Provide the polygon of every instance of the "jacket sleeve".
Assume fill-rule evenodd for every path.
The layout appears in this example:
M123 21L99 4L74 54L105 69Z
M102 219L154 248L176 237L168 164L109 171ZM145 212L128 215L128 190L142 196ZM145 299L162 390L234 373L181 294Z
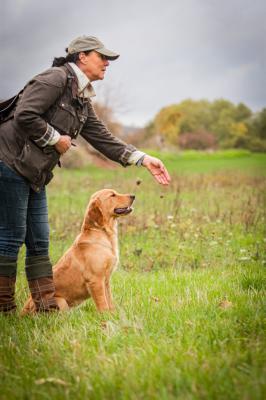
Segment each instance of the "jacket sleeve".
M97 150L108 158L119 163L125 167L129 165L128 160L130 156L133 152L137 150L133 145L127 144L121 140L111 134L102 121L99 120L95 112L91 103L89 101L88 106L89 108L87 120L80 134L82 135L85 140L93 146Z
M53 128L41 117L57 100L63 93L66 83L67 78L66 74L62 69L56 68L51 68L43 73L33 78L25 87L14 114L14 120L22 131L39 145L43 146L47 141L53 132Z

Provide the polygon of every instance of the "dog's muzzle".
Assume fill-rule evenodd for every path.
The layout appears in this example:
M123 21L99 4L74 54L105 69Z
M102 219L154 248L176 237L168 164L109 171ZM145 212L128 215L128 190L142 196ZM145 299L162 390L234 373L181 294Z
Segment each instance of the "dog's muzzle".
M115 208L114 210L115 214L120 215L126 215L132 212L133 210L134 209L130 206L126 206L128 207ZM130 195L131 204L132 206L132 202L133 203L135 199L135 195Z

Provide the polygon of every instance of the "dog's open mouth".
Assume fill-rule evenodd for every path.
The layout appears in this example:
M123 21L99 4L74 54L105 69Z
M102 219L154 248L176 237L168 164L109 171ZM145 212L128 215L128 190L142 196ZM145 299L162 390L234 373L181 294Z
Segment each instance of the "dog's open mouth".
M130 207L125 207L123 208L115 208L114 210L115 214L120 215L126 215L132 212L134 210Z

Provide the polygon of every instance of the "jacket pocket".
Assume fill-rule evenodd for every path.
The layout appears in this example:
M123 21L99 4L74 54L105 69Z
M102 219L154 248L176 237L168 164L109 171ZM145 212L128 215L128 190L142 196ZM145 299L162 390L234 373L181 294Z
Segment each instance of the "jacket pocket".
M53 127L59 130L59 132L63 133L70 134L75 123L76 115L75 109L70 105L68 103L60 102L56 110L49 122Z
M48 146L44 148L39 148L33 141L27 140L24 145L20 155L16 159L13 165L14 169L21 175L26 178L29 182L37 186L43 186L49 183L53 176L52 171L59 161L60 155L52 146Z

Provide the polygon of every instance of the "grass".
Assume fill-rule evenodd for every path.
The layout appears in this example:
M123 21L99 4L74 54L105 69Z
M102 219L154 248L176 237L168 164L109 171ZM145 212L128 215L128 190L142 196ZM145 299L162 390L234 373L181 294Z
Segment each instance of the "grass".
M227 399L264 399L266 394L265 373L265 287L266 245L265 222L265 177L266 155L228 152L208 155L191 153L183 155L161 154L173 177L170 188L160 188L144 170L135 168L104 170L91 167L80 170L59 170L48 189L51 230L51 257L54 263L69 246L78 232L86 205L91 194L102 187L112 187L122 192L137 194L135 213L121 220L119 229L121 266L111 279L117 310L113 315L99 315L90 300L67 313L21 318L17 316L0 317L0 399ZM20 310L28 292L23 269L24 248L20 253L17 292L17 303ZM136 184L137 177L142 183Z

